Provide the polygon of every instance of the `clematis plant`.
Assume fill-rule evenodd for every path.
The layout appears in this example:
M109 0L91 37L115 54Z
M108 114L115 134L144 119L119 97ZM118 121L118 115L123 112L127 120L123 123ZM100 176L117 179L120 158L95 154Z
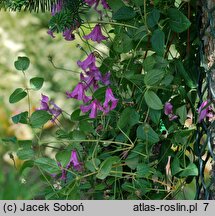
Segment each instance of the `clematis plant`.
M95 41L99 43L103 40L107 40L108 38L103 35L101 29L101 27L98 23L93 29L91 33L87 35L83 36L83 38L88 40L91 39L93 41Z
M55 121L62 112L62 109L56 105L53 101L49 99L49 97L43 94L42 95L41 104L40 108L37 109L39 110L43 110L47 111L53 116L52 121L52 122L56 122Z
M199 113L198 122L204 121L202 120L205 119L207 117L211 118L213 117L212 108L209 104L209 101L207 100L205 101L203 101L198 109L198 115Z
M164 106L164 111L165 115L167 115L170 121L172 121L178 118L178 116L173 113L173 106L170 102L166 102Z

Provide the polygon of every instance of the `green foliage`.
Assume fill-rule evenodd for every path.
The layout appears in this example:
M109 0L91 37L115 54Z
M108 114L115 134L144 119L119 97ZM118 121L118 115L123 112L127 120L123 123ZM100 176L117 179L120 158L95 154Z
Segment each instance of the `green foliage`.
M173 8L171 8L167 10L167 12L169 19L169 25L172 31L179 33L180 33L186 30L190 27L191 24L187 17L181 12L177 9Z
M18 102L27 96L27 94L25 90L21 88L16 88L18 89L14 90L14 92L10 95L9 100L10 103L16 103Z
M31 115L29 120L32 127L35 128L40 128L52 118L52 114L51 116L47 111L42 110L38 110L34 112L33 111L32 115Z
M44 81L44 79L40 77L33 77L35 78L31 78L30 81L30 85L33 90L40 90L42 88Z
M28 57L18 57L18 61L17 59L14 63L15 68L18 70L22 71L26 71L28 68L30 64L30 61Z
M196 46L192 47L192 52L186 54L181 47L189 44L185 33L189 27L193 34L193 40L197 38L196 28L187 17L183 6L189 4L183 3L180 7L176 7L173 0L159 1L128 1L125 5L123 1L118 0L109 2L111 9L108 13L108 18L99 12L94 18L98 15L99 24L108 36L108 43L104 43L109 51L104 55L99 46L94 49L90 41L86 42L88 50L81 48L86 53L93 53L99 65L102 78L109 70L111 74L110 84L104 85L103 80L98 76L98 86L88 87L92 100L81 104L90 111L84 112L82 106L69 113L62 111L64 118L55 119L53 116L58 108L55 104L53 110L45 106L54 105L53 101L42 102L45 110L27 111L11 117L14 123L28 124L37 133L34 142L20 143L17 149L17 154L20 159L27 160L22 169L29 167L37 167L41 172L43 181L50 183L44 192L46 199L79 199L83 197L87 199L157 199L174 198L176 193L181 189L181 182L189 182L199 174L196 164L194 145L195 129L185 124L190 111L193 116L197 116L195 104L198 103L196 87L196 81L188 64L196 58ZM86 23L93 27L96 22L79 16L79 10L84 2L78 1L65 1L61 11L52 16L49 24L52 31L61 32L70 27L78 29L81 24L81 31L77 30L79 36L86 35ZM44 79L40 77L32 77L30 81L30 86L16 89L9 98L10 103L18 102L26 96L30 97L29 91L33 90L37 91L43 87ZM60 128L55 133L52 140L45 142L41 136L44 126L49 120ZM19 57L15 64L17 70L25 71L31 62ZM113 103L107 100L107 88L111 88L118 102L116 107L112 109ZM43 156L46 148L52 148L56 150L55 159ZM58 183L60 186L58 191L49 186ZM79 100L83 95L80 90L77 96L72 97ZM83 85L90 81L85 78L81 80ZM87 69L83 74L87 76L92 72ZM196 117L192 118L192 124L196 123ZM169 103L173 105L169 108L165 108ZM106 102L108 107L103 111ZM94 99L98 103L91 104ZM64 114L69 116L66 120ZM109 99L113 100L113 95Z
M144 95L144 98L149 108L151 108L155 110L161 110L163 107L162 103L160 99L155 92L151 90L147 90Z

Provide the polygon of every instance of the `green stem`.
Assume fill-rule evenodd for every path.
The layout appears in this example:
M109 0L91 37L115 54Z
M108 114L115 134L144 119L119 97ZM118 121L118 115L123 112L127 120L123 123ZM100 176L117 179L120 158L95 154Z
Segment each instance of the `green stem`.
M148 32L150 32L150 31L147 24L147 17L146 4L146 0L144 0L144 14L145 26Z
M109 143L128 146L130 147L134 145L133 144L129 144L121 142L114 141L108 140L99 140L99 142L105 143ZM68 140L68 142L98 142L98 140ZM54 143L62 143L62 141L48 141L40 144L42 145L42 146L47 144Z
M98 24L96 23L105 24L116 25L130 28L137 29L139 28L131 25L130 25L122 23L111 22L105 21L90 21L87 23L91 23L95 24L93 23Z

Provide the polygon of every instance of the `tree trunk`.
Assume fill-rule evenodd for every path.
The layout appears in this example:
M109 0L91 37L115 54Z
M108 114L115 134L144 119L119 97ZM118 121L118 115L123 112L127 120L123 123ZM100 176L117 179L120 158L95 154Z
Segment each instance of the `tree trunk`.
M212 103L213 109L214 111L215 99L215 0L202 0L203 7L202 8L203 12L202 17L202 24L204 36L203 35L204 51L204 57L203 62L208 68L207 78L208 86L208 98ZM213 161L211 173L211 185L210 192L211 194L210 199L215 199L215 160L214 153L212 152L215 146L215 123L214 118L213 118L208 128L209 130L209 137L211 149L212 149L211 154L213 158Z

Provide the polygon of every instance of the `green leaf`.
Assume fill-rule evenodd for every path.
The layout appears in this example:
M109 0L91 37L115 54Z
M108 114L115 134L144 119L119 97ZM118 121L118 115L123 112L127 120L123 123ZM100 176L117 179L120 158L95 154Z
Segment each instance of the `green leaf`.
M28 112L26 111L21 113L20 113L12 117L12 119L13 123L18 124L18 123L27 124L28 122Z
M26 71L28 68L30 64L30 61L28 57L20 57L19 55L18 60L17 59L14 63L15 68L18 70L22 71Z
M92 125L92 123L87 122L89 121L83 120L79 122L79 126L80 130L87 133L88 131L89 133L94 131L94 129Z
M113 0L115 1L111 0L107 0L108 4L110 7L114 12L118 10L122 7L126 5L120 0Z
M152 28L156 25L157 25L158 22L160 18L160 14L159 10L155 9L153 9L149 14L147 17L147 23L150 28Z
M136 169L139 163L139 159L143 156L142 153L144 148L144 144L142 143L138 143L129 153L128 157L126 158L125 162L128 167L132 169Z
M183 170L180 166L180 163L178 157L176 156L171 164L171 172L173 176L175 175Z
M107 87L105 86L106 87L102 87L98 89L94 92L93 97L94 98L100 101L104 98L105 98L105 95Z
M133 0L134 4L137 6L142 6L144 4L143 0Z
M149 124L145 123L141 125L137 128L137 138L142 139L140 140L146 141L152 144L156 144L155 143L159 142L159 135L153 130Z
M114 39L113 46L114 51L116 51L118 53L126 53L130 51L133 47L133 42L132 38L131 38L125 33L120 33L119 35L118 33Z
M149 165L145 164L138 164L137 169L137 173L136 171L137 177L146 177L147 178L151 173L150 174L151 169Z
M148 39L148 34L147 30L145 26L142 26L138 28L135 32L133 36L133 40L137 41L141 40L142 41L147 41Z
M17 155L19 159L23 160L32 159L34 156L34 151L33 150L28 148L27 149L25 148L21 148L23 149L19 149L17 152Z
M125 108L121 114L117 124L118 124L118 127L122 129L127 126L131 127L139 122L140 115L139 117L139 115L134 108L128 107L126 108Z
M65 166L69 163L71 155L71 151L59 151L55 156L56 160L61 163L62 167L67 167Z
M133 184L129 182L126 182L122 184L122 188L125 192L126 191L130 193L134 193L132 192L136 191L136 189L134 185Z
M180 174L180 177L196 176L198 176L198 169L196 165L194 163L190 163Z
M174 80L174 76L170 74L169 74L165 75L165 76L161 82L160 85L162 85L169 86L172 82Z
M30 123L33 129L34 128L40 128L52 118L52 114L51 116L47 111L43 110L38 110L34 112L33 112L30 118Z
M78 121L80 117L81 110L79 109L78 109L74 111L73 112L70 117L71 121Z
M20 148L31 149L32 147L32 140L18 140L18 145Z
M148 105L148 107L153 109L155 110L159 110L163 109L163 107L162 103L160 99L155 92L151 91L152 90L147 90L144 95L145 100L147 105Z
M154 122L157 126L159 124L161 115L161 111L159 110L155 110L150 108L149 111L149 116L153 123Z
M176 62L175 60L175 65L177 70L180 74L184 80L187 86L191 88L195 88L196 86L192 79L191 79L189 75L185 69L183 63L181 61L177 60Z
M172 31L179 33L180 33L186 30L190 27L191 23L187 17L181 12L177 9L173 8L171 8L167 10L167 14L169 18L169 25Z
M156 63L156 61L154 57L155 56L149 56L143 61L143 65L144 71L148 71L152 70Z
M165 36L164 32L159 29L158 29L154 31L151 38L151 43L153 51L155 51L158 55L162 56L164 55L165 41Z
M21 100L27 96L27 94L22 88L18 88L10 95L9 100L10 103L15 103Z
M125 6L122 7L114 13L113 12L112 19L115 20L120 21L125 20L129 20L133 19L136 15L136 13L133 9L133 8Z
M26 168L30 168L33 167L34 163L32 160L28 160L24 162L19 171L20 176Z
M180 117L179 121L183 126L187 118L187 112L186 105L184 105L176 109L176 114Z
M98 171L98 174L95 176L99 179L103 179L102 180L106 178L109 174L112 168L112 165L118 161L119 161L119 158L116 156L112 156L114 157L109 157L101 163L100 167Z
M94 172L95 172L97 168L100 164L101 163L99 159L97 158L93 158L95 159L92 159L88 161L85 162L85 166L89 171Z
M165 74L165 71L162 69L153 69L149 71L148 71L144 78L144 81L146 85L150 86L154 86L158 84L158 82L160 82L163 78Z
M77 130L73 130L72 133L72 139L74 140L78 140L76 141L81 140L85 140L86 138L86 134L85 136L84 132Z
M38 90L42 88L44 81L44 79L40 77L35 77L31 79L30 80L30 85L33 90Z
M60 169L57 164L57 162L52 159L43 157L44 158L39 158L34 161L34 164L43 170L49 173L53 174L59 171Z

